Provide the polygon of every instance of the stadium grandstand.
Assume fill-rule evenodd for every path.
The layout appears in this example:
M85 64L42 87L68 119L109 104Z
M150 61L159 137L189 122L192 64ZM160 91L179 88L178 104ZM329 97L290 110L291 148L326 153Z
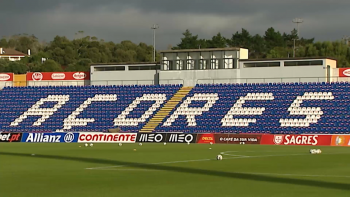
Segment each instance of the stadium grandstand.
M26 86L17 86L15 81L1 82L3 88L0 92L1 102L1 116L0 127L2 131L19 132L63 132L74 131L78 132L91 131L105 132L112 128L119 128L124 132L174 132L197 133L269 133L278 134L349 133L350 121L349 77L340 75L344 70L337 68L336 60L329 58L304 58L248 60L248 50L240 48L226 48L224 49L207 49L162 51L162 62L123 64L93 64L87 78L84 73L72 73L69 79L68 74L52 73L48 79L45 73L27 73Z

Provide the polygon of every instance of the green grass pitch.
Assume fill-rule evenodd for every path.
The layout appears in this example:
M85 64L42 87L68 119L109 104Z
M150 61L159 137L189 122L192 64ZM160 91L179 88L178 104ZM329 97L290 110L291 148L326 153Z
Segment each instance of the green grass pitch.
M215 196L226 197L292 197L296 196L319 197L325 196L350 197L350 149L345 147L276 146L249 145L169 144L144 144L140 146L136 144L124 144L120 146L116 144L101 144L95 143L93 147L86 147L82 144L8 143L0 143L0 196L5 197L146 197L211 197ZM318 148L322 149L322 154L314 155L309 154L310 148ZM224 160L220 161L214 160L219 153L223 154Z

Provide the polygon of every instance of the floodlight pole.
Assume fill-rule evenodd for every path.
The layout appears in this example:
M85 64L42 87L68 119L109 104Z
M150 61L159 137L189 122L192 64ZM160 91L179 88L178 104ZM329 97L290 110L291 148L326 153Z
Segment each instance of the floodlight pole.
M156 29L160 28L159 27L159 26L155 24L156 25L154 25L150 28L153 29L153 61L156 62Z
M349 40L350 36L343 36L343 38L341 39L343 39L345 44L348 45L349 43L350 38Z
M303 19L297 18L296 18L292 20L292 22L297 24L297 39L299 39L299 24L302 23L303 23ZM293 50L293 57L295 57L295 53L296 49L295 43L296 39L293 39L294 43Z

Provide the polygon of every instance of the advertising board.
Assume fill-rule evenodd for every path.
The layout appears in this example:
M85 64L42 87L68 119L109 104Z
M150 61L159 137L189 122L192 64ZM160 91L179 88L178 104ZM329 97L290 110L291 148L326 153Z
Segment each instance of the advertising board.
M222 144L251 144L274 145L293 145L316 146L350 146L350 135L305 135L253 134L224 134L220 133L216 134L212 133L202 134L178 133L113 133L91 132L71 133L73 132L63 133L26 133L4 132L0 132L0 142L18 142L41 143L119 143L177 143Z
M149 142L152 143L165 143L163 142L172 143L196 143L197 135L197 134L176 133L175 133L138 133L136 142L140 142L145 143Z
M14 78L14 74L12 73L0 73L0 81L13 81Z
M332 135L274 135L268 134L266 135L262 135L262 138L260 144L269 145L300 145L319 146L329 146L332 138Z
M261 136L262 135L244 134L216 134L215 137L215 143L226 144L243 144L241 143L248 144L260 144Z
M50 81L54 80L61 81L67 81L86 80L90 80L90 73L88 72L31 72L27 73L27 80L30 81Z
M21 142L22 137L22 133L18 133L6 132L0 132L0 142Z
M70 132L66 133L23 133L22 140L21 142L40 143L68 143L77 142L78 140L79 133L73 133Z
M350 77L350 68L339 68L339 77Z
M331 141L331 146L350 146L350 135L333 135Z
M78 142L79 143L134 143L136 142L137 134L138 133L110 133L92 132L82 132L84 133L79 133Z

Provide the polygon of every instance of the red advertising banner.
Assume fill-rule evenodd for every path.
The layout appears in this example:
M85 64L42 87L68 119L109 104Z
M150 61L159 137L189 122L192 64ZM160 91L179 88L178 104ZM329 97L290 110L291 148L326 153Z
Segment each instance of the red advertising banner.
M261 137L262 135L244 134L216 134L215 137L215 143L226 144L242 144L240 143L249 144L260 144Z
M27 80L30 81L34 81L59 80L57 81L66 80L90 80L90 73L88 72L29 72L31 73L27 73Z
M339 68L339 77L350 77L350 68Z
M197 143L204 144L212 143L215 144L242 144L240 143L249 144L260 144L260 143L262 136L263 135L245 134L198 134L197 139Z
M14 78L14 74L12 73L0 73L0 81L13 81Z
M213 143L214 145L215 141L214 135L216 134L198 134L197 139L197 143L204 144Z
M332 138L331 142L331 146L350 146L350 135L333 135Z
M327 146L331 145L332 135L272 135L266 134L268 135L262 135L262 138L260 144L267 145L300 145L319 146Z

